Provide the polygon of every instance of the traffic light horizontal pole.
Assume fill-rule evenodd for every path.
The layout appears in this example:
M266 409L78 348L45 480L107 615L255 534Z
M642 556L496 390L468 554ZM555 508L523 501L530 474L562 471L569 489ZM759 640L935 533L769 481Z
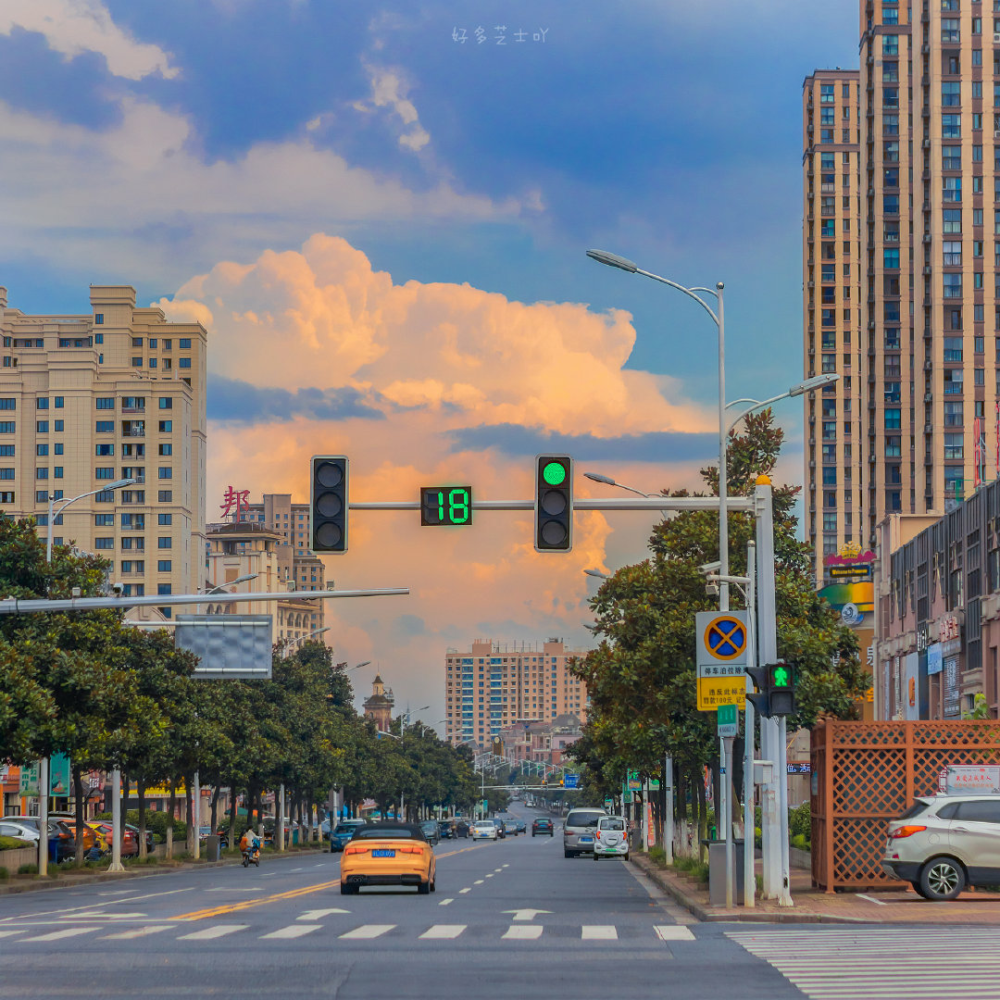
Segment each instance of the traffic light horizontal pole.
M19 599L9 598L0 600L0 614L10 614L40 612L76 611L143 606L162 606L269 601L346 598L409 595L409 588L323 591L291 591L259 593L240 593L180 595L153 595L138 597L101 597L61 599Z
M720 505L718 497L677 497L645 498L635 497L631 498L583 498L573 500L572 505L575 510L650 510L654 511L667 510L681 511L702 510L718 511ZM352 510L421 510L420 501L351 501L348 506ZM472 505L473 510L535 510L534 500L473 500ZM726 506L729 511L753 511L753 498L741 497L727 497Z

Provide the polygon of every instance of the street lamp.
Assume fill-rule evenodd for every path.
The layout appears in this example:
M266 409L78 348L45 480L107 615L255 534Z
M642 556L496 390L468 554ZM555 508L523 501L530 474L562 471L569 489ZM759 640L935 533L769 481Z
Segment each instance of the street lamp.
M715 289L699 286L688 287L639 268L633 261L605 251L592 249L587 251L587 256L603 264L645 276L674 288L695 301L710 315L718 330L718 368L719 390L718 410L719 422L719 490L720 559L722 566L721 576L727 576L729 567L728 544L727 478L725 407L725 354L723 281L717 282ZM720 587L720 611L729 611L729 582L723 582ZM716 297L716 310L712 308L699 292Z
M218 593L223 591L228 587L237 585L241 583L251 581L258 578L259 574L253 573L239 576L233 580L213 587L208 589L200 588L198 592L203 592L207 595Z
M587 575L599 579L606 580L610 578L610 576L597 569L585 569L583 572Z
M761 401L748 398L742 398L731 401L725 405L727 409L741 403L752 404L735 416L729 425L730 428L753 411L766 407L782 399L799 396L835 383L840 377L839 373L831 372L809 378L781 393Z
M50 563L52 558L54 520L71 504L81 499L101 493L113 491L138 482L135 478L125 478L113 482L98 489L87 492L71 498L64 501L56 512L54 512L55 494L51 492L48 496L48 516L46 552L46 561Z
M662 496L662 493L647 493L624 484L619 483L612 478L601 474L589 472L585 472L584 475L589 480L606 485L614 486L646 498L650 498Z
M331 630L331 627L323 627L312 631L302 636L284 640L284 645L289 645L307 640L311 637L325 632Z

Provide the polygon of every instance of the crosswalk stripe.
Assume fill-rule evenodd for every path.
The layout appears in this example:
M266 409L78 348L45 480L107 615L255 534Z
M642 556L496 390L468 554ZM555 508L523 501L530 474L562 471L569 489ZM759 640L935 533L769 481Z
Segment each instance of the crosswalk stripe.
M294 924L279 929L261 936L262 940L273 939L292 939L301 937L305 935L321 929L322 925L316 924Z
M511 925L503 935L503 939L532 940L538 939L543 933L543 926L539 925Z
M324 909L317 909L304 911L297 919L301 921L312 922L333 914L347 914L351 911L339 908L328 908Z
M435 925L420 935L420 939L454 939L461 935L465 930L467 925Z
M18 929L14 930L10 929L6 929L4 930L0 930L0 938L10 937L16 935L25 933L24 929Z
M147 936L170 929L172 925L152 925L111 934L103 936L101 940L128 940Z
M583 925L581 929L581 940L618 940L617 927L614 925Z
M66 928L33 937L22 939L22 942L44 942L55 941L97 931L102 928L90 926L92 927L80 927Z
M695 937L688 927L680 925L656 925L654 929L658 938L663 941L694 941Z
M995 952L995 932L958 928L867 928L863 931L817 931L812 933L752 932L726 932L726 936L754 955L766 961L811 1000L853 1000L863 994L866 1000L895 1000L901 996L911 1000L992 1000L1000 994L1000 959Z
M396 925L385 925L372 924L360 926L340 935L340 939L373 939L385 934L394 929Z
M250 925L244 924L221 924L211 926L202 930L189 933L178 937L177 940L186 941L209 940L218 938L246 929Z

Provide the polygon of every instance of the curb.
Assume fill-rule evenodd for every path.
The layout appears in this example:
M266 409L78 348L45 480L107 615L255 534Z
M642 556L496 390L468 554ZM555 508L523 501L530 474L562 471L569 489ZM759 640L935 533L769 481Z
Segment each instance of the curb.
M241 860L236 857L215 862L187 861L173 865L169 865L128 868L123 872L114 873L108 872L76 873L60 878L51 877L49 882L28 882L12 885L0 884L0 897L30 892L47 891L84 886L109 882L118 882L140 877L159 876L174 873L231 866L241 864ZM279 853L286 857L290 857L298 855L307 856L319 853L329 853L328 849L316 849L291 852L274 852L273 856L276 860Z
M701 922L759 922L793 924L832 923L863 924L880 923L866 918L811 913L781 912L763 912L752 910L719 910L713 907L706 907L689 895L671 877L642 854L633 853L629 860L638 867L677 902Z

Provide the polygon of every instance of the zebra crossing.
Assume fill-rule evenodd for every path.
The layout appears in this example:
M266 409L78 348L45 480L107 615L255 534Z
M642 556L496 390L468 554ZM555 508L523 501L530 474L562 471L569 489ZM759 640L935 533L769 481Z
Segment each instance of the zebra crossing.
M485 923L476 925L464 924L435 924L428 927L400 927L395 924L363 924L349 928L302 921L301 917L295 922L280 928L253 928L247 923L220 923L189 930L191 924L162 921L123 929L121 924L83 924L43 930L40 926L7 927L0 930L5 947L67 941L71 939L112 941L119 942L157 937L193 944L216 941L236 935L252 934L257 940L287 942L318 935L347 942L370 942L394 933L420 941L456 941L465 936L474 937L480 942L559 940L598 944L675 943L696 940L689 927L676 925L631 925L620 928L613 924L560 925ZM317 911L305 911L308 919Z
M726 936L755 956L765 960L811 1000L939 1000L996 1000L1000 995L1000 953L996 951L997 931L987 928L938 926L933 928L907 927L795 931L769 930L726 931Z

